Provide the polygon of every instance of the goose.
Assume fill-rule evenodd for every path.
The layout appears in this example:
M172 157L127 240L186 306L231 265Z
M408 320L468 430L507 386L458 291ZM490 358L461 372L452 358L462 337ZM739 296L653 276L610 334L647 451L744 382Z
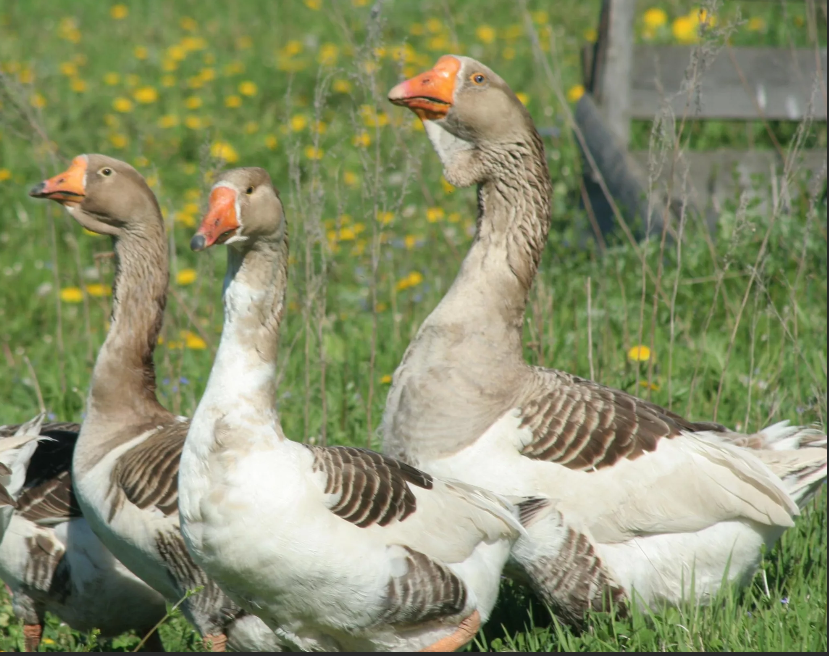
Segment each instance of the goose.
M165 309L168 280L167 239L158 203L143 177L130 165L102 154L86 154L74 158L68 170L35 186L29 194L61 203L75 220L88 230L112 237L116 262L110 330L95 362L84 420L74 450L72 469L74 488L81 511L100 540L125 566L173 604L183 600L182 611L214 651L224 651L229 638L231 649L279 651L277 637L257 618L241 611L198 567L187 552L179 529L177 473L182 449L189 425L187 418L174 415L157 401L153 355ZM185 598L186 594L202 587L200 591Z
M210 191L210 207L190 245L197 252L222 243L228 246L228 265L223 290L225 322L218 352L203 396L195 412L183 450L179 475L179 498L182 532L195 561L242 607L258 615L294 649L318 651L454 651L470 641L495 604L502 569L512 545L548 503L534 498L514 503L468 485L440 480L388 457L361 448L310 446L286 439L275 407L277 336L284 309L287 280L288 238L283 206L266 170L240 167L223 173Z
M451 185L477 187L477 232L453 284L419 329L394 373L381 426L384 453L436 476L454 478L501 494L542 496L552 500L561 521L556 529L528 527L531 542L513 550L513 564L562 620L577 624L589 608L601 608L609 600L624 606L634 598L647 606L709 601L725 579L745 585L759 566L762 546L771 547L826 478L826 435L817 429L775 424L754 435L741 435L713 422L691 422L668 410L628 394L561 371L528 365L522 355L522 328L527 299L550 228L551 186L543 145L528 111L501 77L480 62L464 56L445 55L431 69L394 87L387 96L392 103L409 108L419 117Z
M115 559L97 538L81 514L72 492L70 466L79 425L69 423L43 423L43 413L25 424L0 426L0 462L11 468L13 481L0 480L10 495L3 498L4 529L0 534L0 577L11 589L14 614L22 619L25 651L37 651L41 639L45 612L50 611L75 630L87 632L97 628L106 639L134 629L139 636L148 636L143 647L152 651L163 650L155 628L167 612L164 599Z

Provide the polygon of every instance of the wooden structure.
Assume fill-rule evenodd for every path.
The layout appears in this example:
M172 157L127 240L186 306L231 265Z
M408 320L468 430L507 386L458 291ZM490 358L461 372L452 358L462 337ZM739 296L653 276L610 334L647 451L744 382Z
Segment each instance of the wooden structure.
M648 186L649 166L647 152L628 152L631 119L652 120L660 115L678 123L684 119L725 120L827 121L826 49L747 48L726 46L716 49L694 46L663 46L633 45L633 34L636 0L604 0L596 44L586 46L582 53L582 72L586 93L576 107L575 118L591 156L585 158L585 187L602 233L613 227L612 213L589 160L593 159L607 186L627 218L644 217L651 208L651 232L660 232L665 201L676 207L687 169L688 200L713 223L724 200L736 198L743 189L752 189L752 194L769 195L771 176L780 180L786 164L787 150L778 144L775 150L686 152L678 166L662 166L659 188L673 188L672 198L651 198L650 207L644 199ZM825 176L826 151L801 151L797 169ZM766 185L757 185L759 176L766 176ZM667 183L673 168L674 182Z

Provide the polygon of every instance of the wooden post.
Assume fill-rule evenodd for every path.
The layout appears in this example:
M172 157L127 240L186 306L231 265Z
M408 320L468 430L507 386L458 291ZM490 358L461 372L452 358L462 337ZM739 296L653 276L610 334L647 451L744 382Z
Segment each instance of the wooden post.
M604 0L603 9L603 22L606 33L599 35L599 39L605 41L601 56L602 61L597 63L595 70L597 77L593 82L594 96L599 103L609 127L624 147L628 146L630 133L630 84L633 62L633 50L635 6L635 0Z

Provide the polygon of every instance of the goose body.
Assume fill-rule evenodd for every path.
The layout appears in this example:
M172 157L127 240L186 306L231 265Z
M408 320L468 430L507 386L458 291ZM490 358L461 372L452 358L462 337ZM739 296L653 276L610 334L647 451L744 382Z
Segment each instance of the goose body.
M762 547L773 545L826 477L826 437L821 431L778 424L755 435L741 435L713 422L692 422L649 402L561 371L529 366L522 357L522 328L528 293L549 231L552 190L542 144L529 114L504 81L487 67L467 57L443 56L433 69L395 87L388 98L417 112L443 165L446 178L457 186L477 185L479 215L475 240L451 288L420 328L394 374L382 426L385 452L437 476L450 477L503 494L547 496L559 516L559 524L528 527L531 540L517 542L512 555L522 574L563 619L578 623L588 608L601 608L607 594L622 604L635 596L646 604L676 604L694 594L697 601L708 601L725 579L745 584L757 569Z
M502 569L512 545L523 532L520 522L544 506L532 500L519 507L495 495L461 483L445 482L385 456L358 448L309 446L290 441L284 436L274 404L277 336L287 280L287 237L281 203L262 169L237 169L223 174L211 193L211 208L192 244L198 251L217 242L228 244L228 271L224 288L225 325L213 369L187 436L179 476L182 532L197 562L243 607L258 615L294 648L303 650L348 651L454 650L470 640L495 603Z
M132 573L107 550L91 529L76 503L72 489L70 468L79 426L75 424L42 424L42 415L39 420L22 426L0 426L0 447L22 433L35 437L31 443L34 447L23 467L21 483L14 493L15 505L0 544L0 578L10 587L14 612L24 623L24 634L27 652L37 650L46 611L53 613L75 630L86 632L98 628L104 637L113 637L133 629L144 638L164 616L166 609L163 597ZM147 645L157 648L161 644L154 633Z
M184 614L214 651L224 651L226 643L236 650L280 651L278 639L259 619L243 612L195 565L181 537L178 508L178 467L190 420L171 414L156 398L153 354L163 318L169 274L165 231L157 202L143 177L128 164L102 155L77 156L67 171L38 185L30 194L59 201L87 229L112 236L116 258L111 327L96 360L86 411L74 452L72 468L78 503L95 535L129 569L173 604L181 602Z

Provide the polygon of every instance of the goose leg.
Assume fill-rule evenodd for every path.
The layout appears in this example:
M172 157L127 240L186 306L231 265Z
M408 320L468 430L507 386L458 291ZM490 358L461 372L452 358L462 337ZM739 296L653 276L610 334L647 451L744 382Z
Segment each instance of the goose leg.
M23 628L24 642L24 648L26 652L37 652L41 640L42 632L42 624L24 624Z
M479 612L476 609L471 615L463 620L459 625L457 630L451 635L441 639L431 645L419 650L423 652L453 652L465 645L472 640L482 624Z
M203 642L208 646L212 652L225 652L227 639L226 634L220 634L212 635L208 634L203 637Z

